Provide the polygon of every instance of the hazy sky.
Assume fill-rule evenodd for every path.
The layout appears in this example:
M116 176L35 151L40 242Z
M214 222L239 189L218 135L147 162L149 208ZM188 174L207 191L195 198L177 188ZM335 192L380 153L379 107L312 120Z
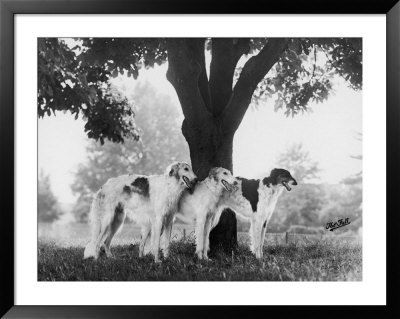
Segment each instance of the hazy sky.
M358 172L362 169L362 162L349 156L362 154L362 143L356 139L357 133L362 131L362 92L355 92L343 85L338 86L335 93L325 103L312 105L311 112L291 118L287 118L282 111L274 112L273 101L260 105L257 109L250 107L235 135L234 141L233 160L235 174L251 178L256 177L279 165L276 161L277 156L284 151L294 143L302 143L305 150L309 151L312 159L318 161L321 168L321 182L336 183L345 177ZM84 123L81 119L76 120L68 113L64 114L59 112L56 117L52 116L39 120L39 169L43 169L50 177L52 189L62 203L72 203L75 199L70 189L73 179L73 173L76 169L78 164L85 161L86 154L85 147L89 141L83 131ZM131 89L139 82L149 81L160 92L170 95L180 111L179 103L175 91L165 77L166 65L153 69L142 71L138 80L119 78L115 80L115 84L128 94Z

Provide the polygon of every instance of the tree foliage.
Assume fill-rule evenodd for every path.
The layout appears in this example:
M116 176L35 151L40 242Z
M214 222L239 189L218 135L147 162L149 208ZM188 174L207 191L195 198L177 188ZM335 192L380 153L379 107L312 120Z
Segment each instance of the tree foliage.
M86 163L80 165L75 174L75 181L71 188L78 199L73 211L77 220L85 222L89 211L92 196L109 178L125 174L158 174L163 173L167 164L176 161L189 161L188 147L179 129L179 116L178 107L166 96L157 93L155 89L148 83L142 86L137 86L131 98L135 103L136 118L141 136L140 142L130 141L120 144L106 141L103 145L94 141L87 146L88 157Z
M212 104L216 115L222 111L227 101L235 92L234 87L243 91L243 82L253 81L256 89L250 92L253 101L259 101L265 98L275 98L275 110L283 109L287 115L293 115L305 111L311 102L321 102L327 99L334 86L334 75L340 75L345 79L349 86L356 90L362 89L362 43L360 38L298 38L282 40L283 50L274 52L275 40L266 38L246 39L215 39L211 38L188 42L189 50L199 45L203 48L202 56L193 56L189 62L192 66L203 68L204 61L204 48L212 54L211 68L209 79L203 80L205 73L199 79L200 90L208 107ZM70 111L76 117L82 114L86 120L85 130L89 137L102 142L106 139L116 142L122 142L126 138L138 139L139 135L133 118L134 114L126 98L110 89L110 80L122 73L137 79L141 68L147 68L167 62L168 48L172 49L168 39L146 38L131 39L127 38L86 38L71 40L51 38L39 38L38 43L38 116L42 117L58 110ZM242 56L248 62L242 67L236 64ZM248 104L243 111L237 114L239 124ZM270 66L268 60L274 54L278 54L277 62L272 58ZM184 46L178 46L178 50L184 51Z
M51 189L50 181L48 176L41 170L38 182L38 220L41 222L52 222L58 219L62 213L57 199L53 193Z
M53 38L47 39L39 38L38 43L38 117L49 116L57 110L70 111L77 119L80 114L86 119L85 131L89 138L93 138L103 143L105 138L115 142L122 142L125 137L136 139L139 137L133 120L134 113L127 99L110 87L109 79L111 74L109 69L99 65L99 61L90 59L95 56L77 53L78 48L71 49L64 41ZM96 54L93 49L85 50Z
M349 38L321 39L317 38L301 39L298 38L289 40L287 49L282 55L279 60L271 71L259 84L252 100L256 102L266 97L271 98L275 98L275 110L284 109L286 115L294 115L300 112L307 110L307 105L311 102L320 103L327 99L333 88L334 78L337 74L341 76L347 81L348 86L355 90L360 90L362 86L362 44L360 39Z

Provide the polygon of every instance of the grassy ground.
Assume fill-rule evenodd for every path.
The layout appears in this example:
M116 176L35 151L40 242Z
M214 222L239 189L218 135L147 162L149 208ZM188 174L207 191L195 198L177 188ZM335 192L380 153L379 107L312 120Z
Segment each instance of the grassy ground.
M170 256L159 264L155 264L151 255L138 259L138 245L120 245L111 247L115 258L107 258L103 255L96 261L91 259L83 260L83 247L61 247L53 243L38 241L38 281L193 281L218 281L222 280L241 281L329 281L362 280L362 250L360 244L338 243L319 241L301 245L297 244L274 244L264 247L265 254L263 262L256 260L245 244L240 244L238 253L233 256L219 255L209 261L198 261L194 255L195 247L193 238L176 240L172 243Z

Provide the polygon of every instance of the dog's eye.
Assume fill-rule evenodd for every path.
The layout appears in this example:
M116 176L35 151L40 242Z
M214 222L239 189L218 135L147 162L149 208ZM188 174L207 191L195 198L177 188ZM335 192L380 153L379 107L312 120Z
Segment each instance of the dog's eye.
M189 171L189 170L186 166L184 169L185 171Z
M228 175L227 172L222 173L225 175Z

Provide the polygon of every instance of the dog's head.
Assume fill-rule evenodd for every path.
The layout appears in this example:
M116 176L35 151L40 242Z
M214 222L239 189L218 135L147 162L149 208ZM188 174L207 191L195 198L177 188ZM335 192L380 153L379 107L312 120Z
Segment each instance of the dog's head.
M218 186L219 186L227 191L231 191L235 189L239 183L229 170L226 169L221 167L215 167L211 169L209 173L208 178Z
M291 186L293 186L297 185L297 181L293 178L289 171L282 169L278 168L274 168L271 172L269 177L264 178L262 183L268 187L273 186L280 186L284 187L289 191L291 190Z
M235 178L234 184L230 185L228 189L224 188L223 194L222 198L225 202L234 200L238 202L242 201L244 199L243 195L242 184L242 180L239 178Z
M257 186L259 182L255 180L251 180L249 185L248 181L241 177L236 177L237 184L232 187L231 191L224 190L222 197L220 201L220 206L225 208L229 208L235 212L238 215L244 218L251 218L256 210L258 200L255 202L254 194L258 194L258 190ZM256 183L251 183L253 181Z
M176 179L177 182L181 185L189 189L189 190L193 190L194 187L198 180L197 177L194 173L190 165L184 162L177 162L168 166L166 170L166 174L171 178Z

